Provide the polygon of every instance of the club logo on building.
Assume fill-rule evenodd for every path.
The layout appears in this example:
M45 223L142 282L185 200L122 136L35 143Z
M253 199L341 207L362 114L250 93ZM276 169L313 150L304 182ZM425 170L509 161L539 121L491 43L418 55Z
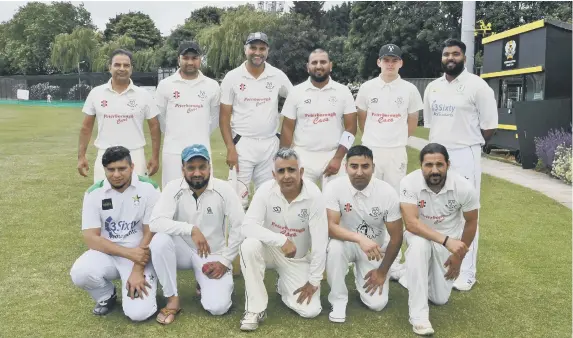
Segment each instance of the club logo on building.
M344 207L345 212L347 212L347 213L351 211L352 209L352 205L350 203L346 203Z
M517 48L517 44L515 40L509 40L505 45L505 55L508 61L514 59L514 57L516 53Z
M378 103L378 98L372 98L370 101L370 103Z
M131 108L135 108L137 105L135 100L129 100L128 104L126 105Z
M207 96L205 92L206 91L199 91L198 97L202 100L204 100Z
M401 97L397 97L395 101L396 105L401 106L404 102L403 98Z
M282 212L281 211L281 207L280 206L277 206L273 207L273 212L278 213Z
M300 214L298 216L302 219L300 220L307 221L309 220L309 214L308 209L301 209Z
M446 205L447 208L451 211L453 211L456 207L457 205L456 200L448 200L448 201Z
M380 229L376 229L371 226L368 224L363 220L360 225L356 228L356 232L360 233L367 237L367 238L372 239L376 238L382 234L382 232Z
M419 201L418 202L418 207L423 208L426 206L426 202L425 200L421 200Z
M333 105L337 103L337 101L338 101L336 96L330 96L329 100L328 101Z
M107 107L108 103L107 100L102 100L100 103L101 107L105 107L103 108Z
M246 85L242 83L239 85L239 89L242 91L246 90Z
M137 195L132 197L134 202L134 206L139 206L140 204L140 202L141 196Z
M180 96L180 92L178 91L174 91L173 94L173 98L178 99Z
M207 207L207 214L211 214L212 215L213 214L212 209L211 207Z
M303 102L306 104L311 104L311 99L307 99Z
M274 84L271 82L267 82L266 85L266 89L268 89L270 91L275 88Z

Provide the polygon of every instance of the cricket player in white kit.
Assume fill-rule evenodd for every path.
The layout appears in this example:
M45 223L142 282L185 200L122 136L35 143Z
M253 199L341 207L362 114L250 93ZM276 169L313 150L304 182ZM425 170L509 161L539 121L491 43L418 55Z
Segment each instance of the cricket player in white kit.
M183 178L170 181L164 189L151 217L150 226L151 230L156 233L150 245L152 259L159 281L163 288L163 295L168 298L166 307L158 314L157 321L163 324L170 324L180 310L180 305L177 286L177 269L193 269L201 291L201 303L204 309L214 315L221 315L227 312L232 304L231 297L234 286L231 270L233 261L237 255L241 241L240 228L243 222L244 214L240 199L230 185L226 182L211 176L210 155L205 145L194 144L184 149L179 157L182 164ZM227 221L230 226L227 232Z
M315 183L320 183L323 190L328 181L334 178L340 173L343 157L354 142L357 126L354 99L349 88L331 79L332 64L326 51L318 49L311 53L308 60L307 69L309 76L308 80L294 87L286 100L281 112L284 117L281 132L281 147L293 147L300 157L305 177Z
M328 318L334 322L344 322L346 318L346 306L348 302L348 291L345 280L348 264L353 261L356 287L364 304L374 311L380 311L387 305L389 288L387 275L402 245L403 227L400 211L398 193L387 183L373 176L375 169L372 151L365 146L359 145L350 148L347 154L346 163L347 176L337 178L329 183L323 191L326 203L330 239L327 250L326 274L331 290L328 298L333 308ZM389 241L383 240L388 232L390 237Z
M84 197L82 213L82 229L84 240L89 249L75 261L70 273L73 284L87 291L97 304L92 312L96 315L106 315L116 305L117 293L112 281L120 278L122 282L122 304L125 315L134 321L144 321L157 311L156 296L157 279L150 260L150 252L148 246L153 236L148 226L152 210L160 194L157 190L158 186L149 179L135 174L129 150L122 146L108 148L102 158L106 173L106 179L98 182L88 189Z
M249 34L244 47L247 60L240 66L227 73L221 84L220 130L227 149L227 155L226 162L231 170L237 170L237 179L243 186L244 194L241 194L243 205L246 209L248 202L248 195L251 179L254 183L256 189L265 181L272 179L273 157L279 147L279 140L277 136L279 121L278 104L279 96L286 98L292 86L286 75L280 70L265 62L269 52L268 38L266 34L258 32Z
M481 148L490 139L498 125L498 116L497 105L493 91L483 79L476 75L470 73L464 68L466 45L457 39L450 39L445 42L442 55L442 67L444 75L427 86L424 96L424 126L430 129L429 141L444 145L447 149L450 157L452 169L468 179L476 189L479 198L481 186ZM479 228L464 260L459 278L454 282L454 288L463 291L470 291L476 281Z
M202 57L202 52L200 47L196 42L185 41L180 44L178 62L180 68L172 75L161 81L157 87L156 98L160 113L160 121L165 134L162 158L162 187L172 180L182 178L181 163L181 153L186 146L193 144L203 144L211 156L210 139L211 132L218 127L220 98L220 91L219 84L214 80L203 75L200 70Z
M320 286L325 266L328 235L328 226L324 200L319 188L309 180L302 178L304 169L300 167L298 156L293 149L282 148L275 154L273 175L275 179L265 182L256 192L243 222L242 234L246 237L240 247L241 267L245 282L245 314L241 322L241 330L250 331L255 330L260 322L266 318L268 295L264 284L265 268L275 269L278 273L277 291L280 295L284 304L304 318L315 318L322 310L320 299Z
M397 45L387 44L381 47L377 63L381 70L380 76L366 82L360 87L356 100L359 125L363 133L362 144L372 149L376 166L375 175L378 178L387 182L398 192L400 181L406 174L408 161L406 148L408 137L412 135L417 126L419 113L423 108L422 98L418 90L413 84L402 79L399 74L399 69L403 66L402 51ZM396 260L391 269L391 279L398 280L404 272L404 267L400 262L403 253L399 252Z
M421 150L420 155L421 169L412 172L401 181L400 192L401 209L407 230L405 236L408 246L406 253L407 265L407 274L400 279L400 283L408 289L409 320L415 333L421 335L430 335L435 332L429 320L429 311L428 300L437 305L442 305L448 302L453 283L460 273L460 268L477 231L478 210L480 206L476 190L467 179L450 169L448 152L442 144L430 143Z
M115 50L111 55L109 67L111 78L108 83L96 87L91 90L86 100L82 111L85 115L80 132L77 169L82 176L87 177L89 166L86 156L87 147L91 139L94 123L97 118L98 128L98 135L94 143L98 151L94 166L94 183L103 180L106 176L101 162L103 154L108 147L115 146L123 146L130 150L135 172L141 176L145 175L152 176L158 171L161 136L160 126L158 118L159 111L155 102L147 91L134 85L130 77L132 73L132 54L125 50ZM144 148L146 144L143 128L144 119L148 120L152 144L152 155L146 166Z

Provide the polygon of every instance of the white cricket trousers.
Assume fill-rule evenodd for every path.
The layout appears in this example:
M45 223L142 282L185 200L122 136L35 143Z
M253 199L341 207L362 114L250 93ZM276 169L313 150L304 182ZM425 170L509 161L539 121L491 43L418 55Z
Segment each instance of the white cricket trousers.
M151 255L154 267L165 297L178 296L177 281L177 270L193 270L197 281L201 288L201 303L204 309L213 315L223 315L228 311L232 304L231 298L234 286L231 269L221 279L210 279L201 271L204 263L218 261L221 257L218 255L210 255L206 258L200 257L194 249L180 236L172 236L162 233L156 233L153 238L150 244Z
M356 243L334 239L330 239L327 249L327 261L326 266L327 280L331 288L328 299L334 309L345 309L348 302L348 291L345 280L348 264L354 262L354 271L356 288L363 303L372 310L377 311L382 311L388 302L389 282L389 276L387 276L381 295L377 290L374 295L366 294L364 286L366 282L365 277L368 272L379 267L382 261L369 261L366 255Z
M250 190L250 182L253 181L256 190L263 183L273 178L272 172L273 168L273 158L279 148L279 141L278 137L274 136L267 138L251 138L242 136L235 145L238 156L238 160L239 170L237 174L237 180L241 182ZM245 197L241 196L244 207L248 204L248 193Z
M142 176L147 176L147 166L145 158L144 148L140 148L138 149L130 150L130 154L132 161L134 165L134 171L137 175ZM98 149L97 156L94 165L94 183L106 179L105 172L104 168L102 164L102 158L104 153L106 149Z
M176 179L183 178L181 154L174 154L162 152L162 189L171 181ZM211 176L213 176L213 161L210 161L211 167ZM212 154L207 144L206 146L212 159Z
M450 159L451 169L468 179L474 186L478 195L478 199L480 198L481 182L481 145L474 145L474 146L455 149L447 149ZM479 228L479 223L478 225L475 236L463 261L462 262L459 278L475 278L477 273L477 260L478 250Z
M294 146L293 148L299 156L301 165L304 169L304 173L303 176L316 184L319 184L323 191L326 184L335 178L346 174L344 166L346 160L343 160L339 172L335 175L325 177L323 173L330 161L334 156L337 150L321 152L314 152L306 150L303 148Z
M88 250L76 260L70 272L71 278L74 284L78 287L87 291L96 302L104 301L108 299L112 296L114 289L113 280L120 278L122 282L122 304L125 315L134 321L143 321L153 315L157 310L156 298L157 282L157 278L151 263L147 264L144 270L145 279L152 288L147 288L148 296L143 295L144 299L138 298L131 299L128 295L126 288L126 283L131 273L134 263L128 259L117 256L113 256L94 250Z
M405 236L408 246L406 253L407 266L406 271L406 275L408 292L409 320L412 325L423 325L429 323L429 309L428 300L437 305L441 305L446 304L450 296L453 284L453 280L447 280L444 276L448 269L444 267L445 262L451 254L445 247L438 243L426 239L406 231Z
M240 260L242 273L245 281L245 308L247 312L258 313L266 310L268 303L268 295L264 284L265 268L275 269L278 273L279 277L277 291L280 295L285 305L305 318L313 318L319 315L322 310L320 299L320 286L311 299L310 303L304 302L298 305L297 300L300 294L293 295L294 291L303 286L308 282L310 264L308 255L302 258L286 258L279 247L272 247L264 244L258 240L251 238L246 238L240 246Z

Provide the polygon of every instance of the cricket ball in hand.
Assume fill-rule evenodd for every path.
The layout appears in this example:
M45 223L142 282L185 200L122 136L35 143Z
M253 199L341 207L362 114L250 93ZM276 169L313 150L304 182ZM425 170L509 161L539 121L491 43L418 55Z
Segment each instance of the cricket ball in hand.
M202 272L205 274L209 273L211 271L212 267L212 263L205 263L202 267Z

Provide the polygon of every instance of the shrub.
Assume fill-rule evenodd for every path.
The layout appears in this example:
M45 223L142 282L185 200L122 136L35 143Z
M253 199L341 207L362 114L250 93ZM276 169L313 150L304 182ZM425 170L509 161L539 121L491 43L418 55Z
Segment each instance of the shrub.
M55 85L50 85L49 82L45 82L34 85L30 87L30 100L45 100L48 94L50 94L54 100L60 98L60 87Z
M68 92L67 97L68 100L74 100L76 101L81 100L85 100L87 97L92 88L91 86L83 82L80 83L82 84L77 84L72 87Z
M562 128L558 130L550 130L547 136L539 138L534 139L536 151L537 156L548 169L552 168L553 162L555 158L555 154L556 150L559 145L564 145L567 147L571 147L572 141L572 134L568 132Z
M568 184L572 184L572 147L570 146L559 145L555 152L555 159L553 163L552 175L562 180Z

